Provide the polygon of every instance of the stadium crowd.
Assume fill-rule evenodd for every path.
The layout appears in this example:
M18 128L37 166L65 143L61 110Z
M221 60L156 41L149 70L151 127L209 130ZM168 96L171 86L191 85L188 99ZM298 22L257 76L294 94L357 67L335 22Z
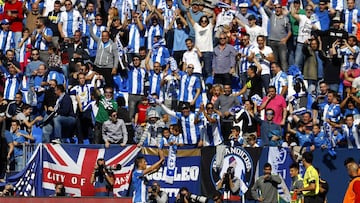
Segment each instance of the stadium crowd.
M111 144L165 147L171 145L217 146L222 144L251 147L266 146L293 147L294 155L317 148L328 149L330 154L336 153L336 148L360 148L359 130L360 64L358 41L360 37L357 3L353 0L341 1L313 0L273 1L254 0L248 1L156 0L151 1L115 0L93 1L7 0L0 7L1 18L0 45L0 119L4 130L1 149L7 151L3 160L15 160L16 170L21 169L22 144L36 141L35 130L43 143L61 143L68 142L104 144L107 148Z

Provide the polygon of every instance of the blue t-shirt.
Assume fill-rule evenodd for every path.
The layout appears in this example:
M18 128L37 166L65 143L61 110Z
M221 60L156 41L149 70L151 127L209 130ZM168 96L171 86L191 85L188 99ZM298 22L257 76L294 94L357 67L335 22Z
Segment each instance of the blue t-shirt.
M330 143L330 142L328 138L325 134L324 132L319 132L315 137L314 133L312 136L314 137L314 144L316 148L321 148L321 146L325 145L327 147Z
M318 6L317 8L316 6L315 11L314 11L318 18L320 22L320 30L324 31L329 29L330 23L330 18L329 13L327 9L322 12L320 10Z
M307 134L304 132L297 131L295 136L297 137L299 141L299 145L305 147L309 146L313 144L313 138L312 134Z
M21 136L16 135L16 133L8 132L11 136L14 143L15 142L22 144L25 143L26 139L25 137L20 135ZM15 146L14 149L14 155L15 157L22 156L23 154L23 146L21 145L17 146ZM23 130L20 130L17 132L23 134L28 135L28 133L27 132Z
M353 115L359 114L359 110L355 107L354 109L350 109L346 108L344 114L345 117L348 115L352 114Z

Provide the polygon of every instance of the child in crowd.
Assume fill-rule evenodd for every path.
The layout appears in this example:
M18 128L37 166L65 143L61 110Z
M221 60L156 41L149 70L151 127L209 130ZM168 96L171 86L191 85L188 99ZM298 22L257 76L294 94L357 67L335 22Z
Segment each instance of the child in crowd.
M329 140L330 138L331 146L334 148L338 148L336 147L343 148L347 148L348 146L346 142L346 138L344 136L340 131L340 129L333 127L331 129L331 134Z
M20 54L19 58L20 66L21 71L24 72L25 70L25 68L29 62L29 59L31 55L31 50L32 46L31 43L30 32L28 28L25 28L22 33L22 38L20 39L19 40L18 48L20 49Z
M223 90L222 86L219 84L215 84L210 91L211 96L212 95L211 99L211 103L214 104L218 97L224 93Z
M136 112L134 120L134 122L136 125L140 125L146 122L146 114L147 108L151 107L150 106L148 100L148 98L144 96L140 104L138 105L137 106Z
M257 137L256 134L250 134L248 137L247 142L248 144L244 147L250 147L252 148L259 147L259 146L256 141L257 141Z
M172 124L170 128L165 127L164 129L163 127L163 133L162 131L163 136L160 142L160 147L161 149L165 147L173 146L174 145L181 146L185 145L183 143L183 138L181 133L180 132L180 128L178 125L174 124Z

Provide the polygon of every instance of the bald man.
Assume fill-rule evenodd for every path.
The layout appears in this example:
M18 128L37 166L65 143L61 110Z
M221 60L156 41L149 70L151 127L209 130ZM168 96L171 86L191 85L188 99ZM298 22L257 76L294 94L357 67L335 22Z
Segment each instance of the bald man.
M351 179L344 197L343 203L351 203L360 202L360 178L358 175L359 166L357 163L351 162L346 165L348 173Z

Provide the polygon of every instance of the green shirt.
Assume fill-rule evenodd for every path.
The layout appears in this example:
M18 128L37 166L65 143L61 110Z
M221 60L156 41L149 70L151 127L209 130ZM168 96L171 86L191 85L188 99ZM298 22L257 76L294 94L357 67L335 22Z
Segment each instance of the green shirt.
M113 110L117 111L118 107L118 106L114 99L107 101L106 100L105 96L101 95L100 97L99 104L99 108L96 117L96 122L103 123L109 119L109 115L108 112L109 110Z
M290 20L292 35L297 36L298 36L299 30L299 22L290 14L289 13L290 17ZM301 14L305 15L306 13L304 9L300 9L297 14Z

